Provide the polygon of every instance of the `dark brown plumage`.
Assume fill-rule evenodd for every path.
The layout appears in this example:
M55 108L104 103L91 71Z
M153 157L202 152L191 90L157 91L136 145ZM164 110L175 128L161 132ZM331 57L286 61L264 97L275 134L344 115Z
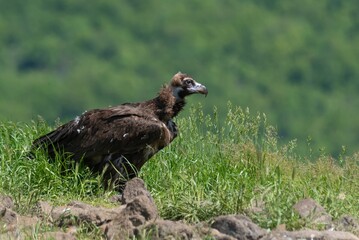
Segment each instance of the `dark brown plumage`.
M160 150L172 142L177 135L177 128L172 119L182 110L185 104L185 97L192 94L199 93L207 95L208 92L206 87L196 82L189 75L182 73L177 73L173 77L169 85L164 85L156 98L147 101L138 103L126 103L118 106L105 109L95 109L84 113L80 116L49 133L35 140L32 147L34 149L42 148L46 150L50 158L54 158L57 152L70 154L72 159L79 161L81 160L95 172L104 172L104 176L105 184L115 184L120 192L122 183L126 180L135 177L137 173L148 159Z

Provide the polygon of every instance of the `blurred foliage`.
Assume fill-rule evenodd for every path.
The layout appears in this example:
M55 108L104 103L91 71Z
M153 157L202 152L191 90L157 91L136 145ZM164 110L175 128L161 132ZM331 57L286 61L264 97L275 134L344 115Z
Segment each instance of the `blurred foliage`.
M54 121L58 117L65 121L88 109L108 106L130 101L141 101L151 97L179 70L190 74L209 88L209 96L205 99L193 97L188 102L201 101L208 113L216 105L223 120L227 102L267 113L269 121L277 126L281 140L286 141L296 138L302 153L318 154L318 148L338 156L345 150L350 153L359 149L359 67L359 2L355 0L270 0L222 0L145 1L133 0L74 1L36 0L29 1L15 0L10 1L0 0L0 120L27 121L39 115L50 121Z

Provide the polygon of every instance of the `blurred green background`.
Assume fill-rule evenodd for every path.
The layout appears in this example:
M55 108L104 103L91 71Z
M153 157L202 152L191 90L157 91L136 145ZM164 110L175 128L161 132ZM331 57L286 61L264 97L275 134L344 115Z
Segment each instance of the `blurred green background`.
M0 0L0 120L29 121L40 115L51 123L58 117L64 122L86 110L133 101L141 101L153 97L161 85L169 81L172 75L179 71L187 72L210 89L208 98L197 96L189 98L190 103L202 102L206 112L211 113L214 105L218 107L221 119L224 120L228 101L244 108L248 106L253 114L258 111L266 113L270 123L278 128L281 142L297 138L298 151L303 154L321 149L337 157L342 153L344 145L348 154L359 150L359 1L355 0L205 0L153 0L149 1L133 0L103 0L99 1L71 0Z

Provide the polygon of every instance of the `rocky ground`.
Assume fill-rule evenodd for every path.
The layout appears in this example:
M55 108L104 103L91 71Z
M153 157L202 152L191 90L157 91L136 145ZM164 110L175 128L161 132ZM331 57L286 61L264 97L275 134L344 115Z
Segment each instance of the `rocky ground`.
M126 239L135 237L142 239L220 239L224 240L239 239L261 240L272 239L323 239L330 240L335 239L358 240L359 224L357 220L349 216L344 216L338 221L333 222L331 216L326 213L324 208L311 199L303 199L293 206L296 212L306 221L322 225L326 230L320 231L305 229L298 231L287 231L283 225L273 230L262 229L247 217L243 215L229 215L219 216L208 222L192 225L177 221L164 220L159 216L156 205L141 179L135 178L127 183L121 199L115 199L120 203L118 207L111 208L97 207L80 202L72 202L64 206L53 207L47 202L38 202L34 216L22 216L14 211L14 204L11 198L6 196L0 196L0 239L31 239L34 227L41 222L60 230L55 232L38 233L36 239L75 239L77 227L84 223L96 226L101 230L104 239Z

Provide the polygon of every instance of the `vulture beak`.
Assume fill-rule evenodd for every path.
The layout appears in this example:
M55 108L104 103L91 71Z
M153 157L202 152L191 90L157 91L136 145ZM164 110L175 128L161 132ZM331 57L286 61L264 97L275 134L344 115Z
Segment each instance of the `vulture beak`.
M203 85L199 83L195 82L193 83L195 84L187 89L191 94L197 93L204 94L206 97L208 93L208 92L207 88Z

